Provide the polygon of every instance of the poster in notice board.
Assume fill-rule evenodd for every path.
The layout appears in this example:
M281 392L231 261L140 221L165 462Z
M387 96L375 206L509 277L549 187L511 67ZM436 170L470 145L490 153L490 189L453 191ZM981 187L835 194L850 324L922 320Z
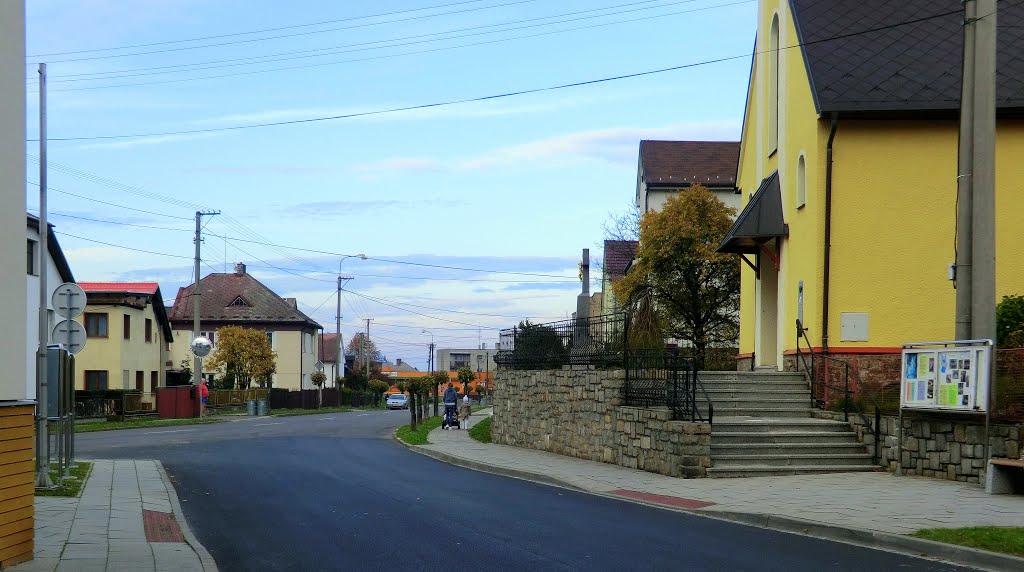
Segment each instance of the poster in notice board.
M991 346L986 344L951 347L915 347L911 344L902 351L901 386L901 407L909 409L931 409L973 412L985 412L989 386L989 361L991 357Z

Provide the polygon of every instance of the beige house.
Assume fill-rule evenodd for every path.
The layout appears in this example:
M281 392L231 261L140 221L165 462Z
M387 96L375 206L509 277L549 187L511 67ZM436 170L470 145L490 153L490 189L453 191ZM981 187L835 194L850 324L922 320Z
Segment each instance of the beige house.
M166 375L172 332L158 283L78 282L79 286L86 292L87 302L85 311L78 319L85 326L88 342L76 358L76 390L134 389L144 393L143 402L154 404L156 388L166 386Z
M271 381L272 387L294 390L315 388L310 377L316 370L317 353L317 333L323 327L299 310L295 298L282 298L246 272L245 264L236 264L234 273L212 273L200 280L200 313L201 333L211 341L216 351L218 329L229 325L248 327L266 332L276 359L276 371ZM175 340L171 345L170 360L176 368L185 359L193 359L189 347L192 339L193 319L192 295L194 284L179 289L169 316ZM215 380L217 373L203 375L209 380Z
M736 187L736 169L740 148L740 142L696 141L667 141L645 140L640 142L636 194L636 204L641 214L650 211L659 211L670 196L694 184L700 184L715 194L723 203L738 210L742 205L742 198Z

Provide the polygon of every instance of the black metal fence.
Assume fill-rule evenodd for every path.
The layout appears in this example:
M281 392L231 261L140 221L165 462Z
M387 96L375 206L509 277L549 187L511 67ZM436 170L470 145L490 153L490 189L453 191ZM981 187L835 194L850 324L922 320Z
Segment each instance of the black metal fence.
M673 414L673 419L711 422L713 418L713 405L700 381L695 361L674 348L660 350L638 350L628 351L626 355L626 376L622 392L623 404L629 406L652 407L669 407Z
M525 323L515 327L501 331L495 360L499 365L513 369L552 369L567 365L590 365L602 367L622 366L625 362L624 352L626 344L626 318L624 314L612 314L601 316L567 320L542 324Z

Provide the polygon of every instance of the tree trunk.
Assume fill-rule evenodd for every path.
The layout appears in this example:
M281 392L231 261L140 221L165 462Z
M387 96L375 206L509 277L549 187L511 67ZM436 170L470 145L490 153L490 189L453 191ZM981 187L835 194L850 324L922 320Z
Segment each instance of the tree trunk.
M417 408L416 404L415 393L410 392L409 399L409 409L411 417L410 426L412 430L416 430L417 425L416 412Z

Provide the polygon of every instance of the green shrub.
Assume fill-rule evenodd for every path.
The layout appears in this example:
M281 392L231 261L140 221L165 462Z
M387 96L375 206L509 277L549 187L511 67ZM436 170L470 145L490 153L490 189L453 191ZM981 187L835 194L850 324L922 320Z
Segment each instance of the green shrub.
M996 313L997 343L998 347L1024 347L1024 296L1019 295L1004 296L997 306Z

